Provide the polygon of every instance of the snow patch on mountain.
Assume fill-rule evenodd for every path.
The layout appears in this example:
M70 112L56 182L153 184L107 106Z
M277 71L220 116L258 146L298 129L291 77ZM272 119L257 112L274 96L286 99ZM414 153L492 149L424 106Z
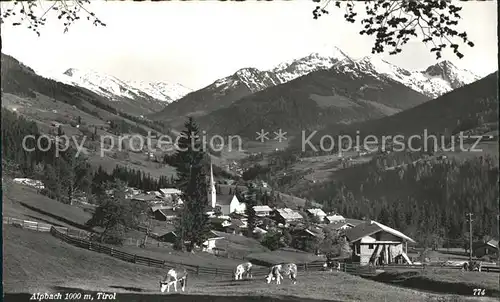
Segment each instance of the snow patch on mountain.
M448 61L443 61L429 67L423 71L409 71L394 65L384 60L374 57L364 57L357 60L346 59L341 61L334 66L334 69L340 72L348 73L358 77L362 74L369 74L377 78L384 77L391 79L432 98L436 98L450 91L480 79L480 77L467 70L460 69Z
M131 81L126 82L131 86L136 88L142 91L152 97L161 101L167 102L169 103L177 100L183 97L194 90L177 83L157 82Z
M94 92L107 97L112 100L116 100L116 97L124 97L132 99L138 96L141 96L142 92L115 77L101 73L96 72L91 70L85 71L73 68L71 68L64 72L64 75L68 76L75 85L88 89Z
M299 59L282 63L276 66L272 71L281 80L281 84L305 75L314 71L330 69L338 62L344 60L352 60L343 51L335 47L332 49L324 49Z

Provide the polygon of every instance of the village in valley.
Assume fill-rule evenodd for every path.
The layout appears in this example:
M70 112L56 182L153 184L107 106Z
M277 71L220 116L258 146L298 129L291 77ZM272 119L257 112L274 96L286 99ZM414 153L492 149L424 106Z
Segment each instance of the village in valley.
M2 141L3 285L6 301L55 299L61 293L70 300L85 301L106 297L120 301L270 301L276 302L371 301L478 301L495 301L500 295L498 284L500 269L498 186L498 70L484 62L492 46L480 39L476 48L466 34L454 34L455 19L461 10L454 1L369 1L359 6L352 1L326 2L310 11L305 2L261 3L192 2L204 13L189 19L183 2L120 3L54 0L47 12L41 7L16 1L2 5L2 38L7 46L1 55ZM404 27L397 37L406 43L415 29L405 29L428 14L448 21L435 25L469 49L464 64L454 43L446 59L440 58L443 46L407 55L388 37L395 34L379 32L366 50L352 46L367 44L358 37L384 30L370 28L383 21L395 28ZM325 43L317 22L295 28L305 42L290 41L286 34L298 20L279 14L280 22L265 17L258 35L241 37L241 32L254 30L245 5L263 13L265 5L280 7L280 11L313 12L314 19L330 18L328 12L336 14L335 28L355 21L354 6L367 14L363 32L346 28L339 45ZM65 21L58 54L42 29L47 18ZM465 25L472 26L471 16L490 13L493 6L485 2L477 5L463 4ZM223 38L212 46L213 33L223 25L212 25L226 17L234 21ZM147 36L143 23L162 28L177 28L166 36ZM116 30L129 24L129 12L138 18L137 32L129 30L123 38ZM206 25L191 31L171 12L178 12L193 24L204 21ZM81 15L91 21L92 29L78 28L72 34L73 24ZM29 41L45 58L35 58L18 41ZM234 57L219 54L241 43L242 54ZM98 42L104 49L68 55ZM250 59L263 48L262 66ZM396 54L420 64L390 60ZM139 11L163 17L144 18ZM383 58L384 46L394 50ZM273 34L266 29L281 23ZM108 28L98 12L110 20ZM277 55L269 51L272 47L281 49ZM11 19L17 16L28 16L18 22ZM84 10L71 10L70 2ZM398 11L413 17L399 18ZM234 6L230 14L223 5Z

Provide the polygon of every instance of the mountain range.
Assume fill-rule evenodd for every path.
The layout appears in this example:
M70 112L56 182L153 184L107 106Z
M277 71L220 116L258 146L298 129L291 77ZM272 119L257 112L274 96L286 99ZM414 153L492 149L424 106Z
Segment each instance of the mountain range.
M217 80L208 86L188 94L175 103L170 104L163 110L150 116L153 119L171 122L175 127L183 124L180 118L187 115L200 116L207 116L213 112L218 118L222 114L217 111L231 106L243 98L279 85L284 85L294 80L304 77L315 77L315 71L329 71L334 76L342 77L346 76L353 81L361 83L367 77L385 85L401 84L414 91L431 99L479 79L479 77L469 71L458 68L448 61L439 62L423 70L415 71L409 71L375 57L365 57L355 60L337 48L327 51L329 52L314 53L298 59L278 64L275 68L265 71L254 68L244 68L227 77ZM404 104L405 100L401 100L402 104L383 109L383 116L409 108ZM327 81L320 85L339 91L347 87L335 86ZM293 90L299 87L304 82L296 81ZM366 89L360 85L351 87L349 89ZM314 79L303 81L309 83L315 83ZM270 96L260 94L264 99ZM305 94L300 97L309 99ZM375 112L372 116L381 116ZM208 116L202 120L210 120ZM355 91L347 93L352 95ZM214 116L211 120L218 119ZM307 91L307 87L302 86Z
M146 115L151 119L170 123L174 128L182 125L186 116L196 116L202 126L210 132L238 134L252 134L261 129L271 127L286 128L292 130L318 128L333 122L348 124L388 116L418 105L479 79L477 75L458 68L448 61L439 62L423 70L409 71L374 57L354 59L338 48L334 48L327 51L313 53L307 56L278 64L272 69L263 71L256 68L243 68L228 77L218 79L208 86L194 91L179 84L138 81L124 81L110 75L71 68L60 74L43 76L65 84L89 90L107 100L108 105L120 111L135 115Z

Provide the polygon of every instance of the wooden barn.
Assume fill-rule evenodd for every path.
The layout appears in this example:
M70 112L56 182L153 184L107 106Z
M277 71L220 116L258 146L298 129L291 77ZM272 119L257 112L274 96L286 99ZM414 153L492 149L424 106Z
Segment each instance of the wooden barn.
M411 261L407 255L407 242L415 243L415 241L402 233L396 230L375 221L367 221L352 228L346 230L346 236L352 248L352 262L358 262L362 265L366 265L371 264L378 265L396 263L407 263L411 264Z
M499 241L494 239L493 239L486 242L478 243L472 246L474 247L473 252L474 256L480 258L485 256L489 256L493 258L497 258L499 253Z

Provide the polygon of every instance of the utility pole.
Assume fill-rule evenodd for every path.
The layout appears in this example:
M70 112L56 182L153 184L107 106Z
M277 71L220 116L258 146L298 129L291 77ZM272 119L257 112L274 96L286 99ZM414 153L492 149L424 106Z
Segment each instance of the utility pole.
M469 249L469 261L472 261L472 220L473 222L472 217L473 214L469 212L469 213L465 214L468 216L469 226L469 240L470 244Z

